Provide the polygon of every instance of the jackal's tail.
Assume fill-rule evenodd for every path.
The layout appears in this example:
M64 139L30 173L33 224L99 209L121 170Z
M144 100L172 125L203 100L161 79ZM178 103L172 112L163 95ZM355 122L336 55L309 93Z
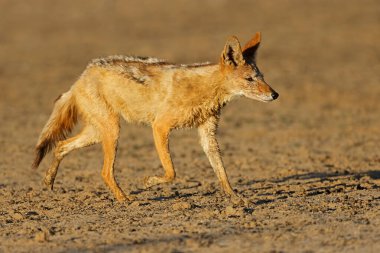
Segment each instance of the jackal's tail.
M55 146L58 141L65 139L67 134L70 132L77 121L77 110L75 104L75 100L70 90L62 95L56 100L53 111L48 121L44 127L41 133L36 146L35 151L35 158L31 168L37 168L43 159L46 154Z

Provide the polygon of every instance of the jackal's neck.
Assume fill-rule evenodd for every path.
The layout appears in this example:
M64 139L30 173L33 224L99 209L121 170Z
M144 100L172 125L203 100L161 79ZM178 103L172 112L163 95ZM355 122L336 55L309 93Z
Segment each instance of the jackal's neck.
M215 99L217 99L218 103L224 106L227 103L233 98L233 95L230 90L224 74L223 73L219 64L216 64L209 66L210 70L205 77L205 81L212 90L214 90L215 94ZM208 67L203 67L206 68Z
M184 83L188 83L193 88L193 92L198 93L199 97L205 98L204 103L211 107L223 107L228 102L232 99L232 95L229 90L226 82L225 77L222 72L219 64L209 64L204 66L190 67L186 68L182 71L180 73L181 78Z

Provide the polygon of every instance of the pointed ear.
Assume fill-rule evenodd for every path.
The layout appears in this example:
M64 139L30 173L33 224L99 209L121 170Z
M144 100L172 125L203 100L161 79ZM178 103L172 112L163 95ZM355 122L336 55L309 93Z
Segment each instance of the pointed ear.
M243 51L243 56L246 61L249 62L253 61L255 58L256 53L261 41L261 34L262 33L258 32L252 37L252 39L246 43L242 51Z
M239 40L235 36L231 36L227 41L225 45L224 49L221 55L221 64L223 65L227 65L235 67L237 66L244 65L245 62L243 56Z

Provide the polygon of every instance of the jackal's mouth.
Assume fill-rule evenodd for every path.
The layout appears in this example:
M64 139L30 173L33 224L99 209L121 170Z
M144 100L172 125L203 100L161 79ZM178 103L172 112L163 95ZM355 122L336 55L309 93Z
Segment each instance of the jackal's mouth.
M277 99L279 96L280 95L276 92L274 91L270 93L263 93L257 94L253 93L249 94L240 93L239 95L242 95L250 99L256 100L262 102L270 102Z
M254 98L255 99L261 102L271 102L278 98L278 97L279 96L277 92L276 95L270 94L272 95L259 95Z
M275 100L272 98L266 97L268 98L259 98L258 100L262 102L271 102Z

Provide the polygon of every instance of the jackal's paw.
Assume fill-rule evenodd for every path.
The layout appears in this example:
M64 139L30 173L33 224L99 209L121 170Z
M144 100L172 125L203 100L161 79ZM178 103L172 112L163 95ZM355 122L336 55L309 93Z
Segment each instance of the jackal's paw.
M147 176L149 177L145 177L143 181L144 187L146 189L147 189L155 185L162 183L162 178L155 176Z
M49 177L45 177L43 181L43 183L49 190L53 190L54 184L54 180L53 180Z
M249 201L243 197L237 194L232 194L234 195L230 195L230 200L234 205L243 206L247 206L249 203Z
M174 178L161 177L155 176L150 176L145 178L144 179L144 185L145 189L152 187L152 186L164 183L166 183L170 182L174 180Z
M134 199L134 198L130 196L125 194L124 192L121 192L117 194L116 193L115 198L120 202L133 201Z

